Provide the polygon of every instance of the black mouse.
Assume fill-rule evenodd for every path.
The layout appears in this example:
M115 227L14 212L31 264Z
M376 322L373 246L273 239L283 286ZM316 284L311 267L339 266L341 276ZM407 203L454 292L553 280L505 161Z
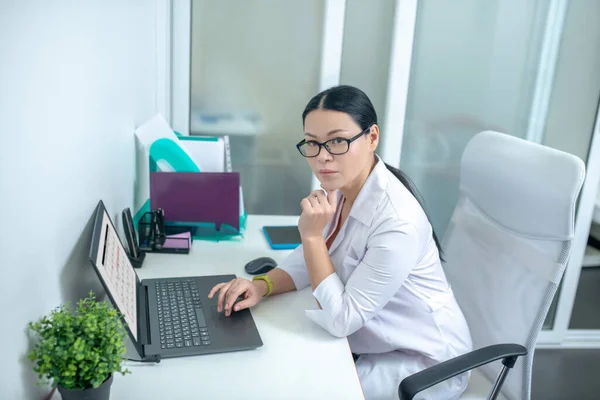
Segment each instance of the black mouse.
M264 274L268 272L277 266L277 264L272 258L266 257L261 257L247 263L244 268L247 273L253 275Z

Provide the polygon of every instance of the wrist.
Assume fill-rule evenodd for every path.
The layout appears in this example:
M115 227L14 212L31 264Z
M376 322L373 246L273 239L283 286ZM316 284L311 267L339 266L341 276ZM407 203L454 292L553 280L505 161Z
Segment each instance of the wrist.
M310 244L315 243L324 242L325 240L323 236L319 234L314 234L316 235L307 235L301 236L302 243L305 244Z
M302 244L305 248L318 247L322 245L325 245L325 240L323 236L321 235L316 235L312 236L305 236L301 237L302 243Z
M257 289L258 293L260 294L261 298L265 296L267 294L268 290L268 283L263 280L255 280L251 283L253 283Z

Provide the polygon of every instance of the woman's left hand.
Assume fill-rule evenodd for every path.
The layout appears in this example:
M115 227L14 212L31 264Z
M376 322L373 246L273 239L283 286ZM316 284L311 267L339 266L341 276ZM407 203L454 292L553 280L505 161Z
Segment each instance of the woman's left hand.
M317 237L322 237L324 228L331 220L335 213L337 204L337 196L335 190L326 195L323 190L316 190L301 201L302 213L299 220L298 227L302 238L305 239Z

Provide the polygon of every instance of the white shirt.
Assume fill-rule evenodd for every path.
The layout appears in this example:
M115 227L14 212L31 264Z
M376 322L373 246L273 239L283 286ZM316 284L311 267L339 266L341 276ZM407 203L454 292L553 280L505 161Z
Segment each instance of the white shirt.
M439 362L471 350L471 340L467 324L447 282L432 235L432 228L421 206L405 187L386 167L378 156L377 163L358 195L347 218L328 251L336 272L322 281L313 293L322 308L305 311L308 317L335 336L348 338L352 351L357 354L384 353L397 350L415 353ZM299 246L278 266L291 276L298 291L311 284L303 255L303 247ZM342 194L338 193L338 207L335 215L322 233L326 239L334 232L343 203Z

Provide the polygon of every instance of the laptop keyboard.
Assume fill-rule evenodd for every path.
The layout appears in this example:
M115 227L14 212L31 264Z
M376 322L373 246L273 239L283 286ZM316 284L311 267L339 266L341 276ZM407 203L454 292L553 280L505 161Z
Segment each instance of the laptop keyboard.
M161 349L167 349L198 346L207 346L211 344L203 313L199 292L194 280L190 279L157 281L155 285L157 296L159 326Z

